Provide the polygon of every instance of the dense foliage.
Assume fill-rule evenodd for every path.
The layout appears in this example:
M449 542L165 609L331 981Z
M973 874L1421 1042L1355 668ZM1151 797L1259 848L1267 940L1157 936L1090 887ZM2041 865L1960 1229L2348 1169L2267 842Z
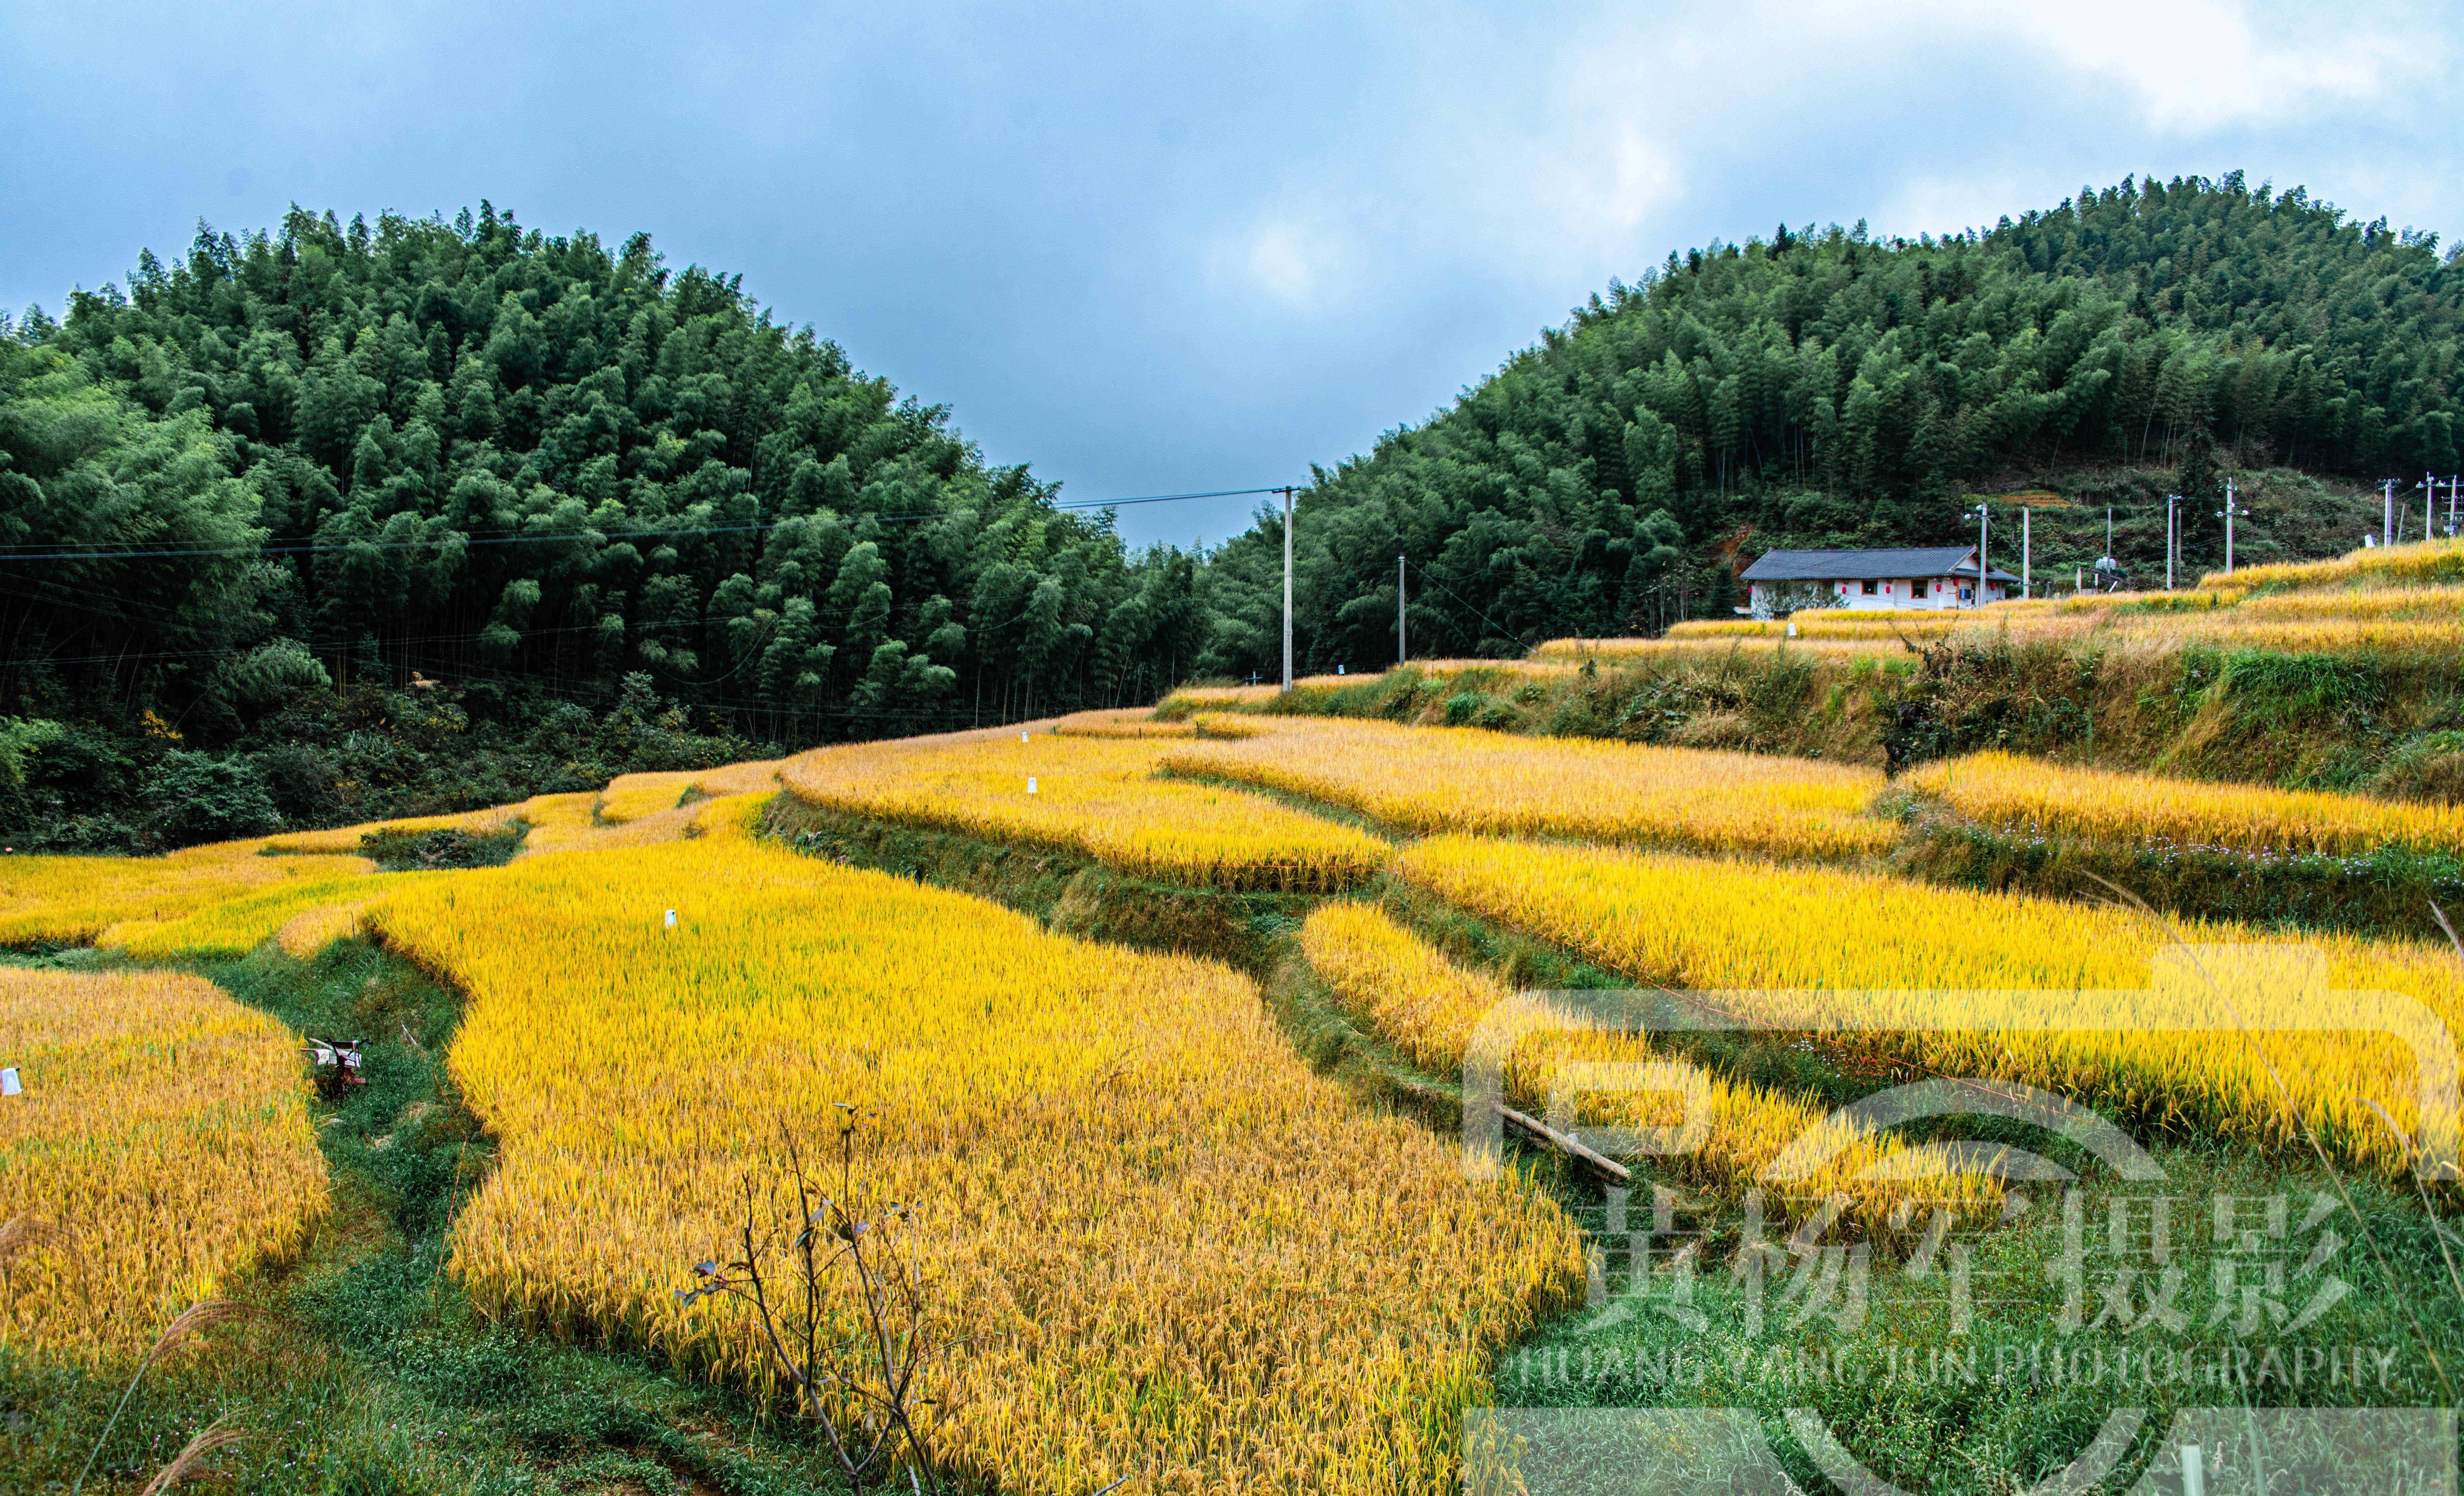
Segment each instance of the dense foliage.
M1675 254L1635 287L1617 283L1426 425L1390 432L1372 453L1317 475L1296 527L1299 651L1308 670L1393 658L1396 556L1409 558L1414 653L1510 652L1548 635L1650 632L1681 616L1726 610L1734 557L1771 546L1942 543L1974 538L1962 489L2092 472L2126 501L2154 499L2153 554L2161 555L2165 492L2214 498L2220 469L2283 466L2357 478L2456 470L2464 388L2464 265L2425 237L2357 223L2301 192L2250 187L2234 177L2123 184L1980 233L1910 242L1833 228ZM1208 573L1209 604L1221 618L1206 666L1228 674L1279 667L1280 517L1225 548ZM2195 565L2221 561L2216 504L2193 502L2188 539ZM2260 517L2240 537L2244 559L2299 547Z
M485 206L451 222L292 213L275 234L201 233L178 265L144 254L128 279L0 329L0 834L24 845L164 846L218 828L430 812L828 738L874 737L1142 699L1188 674L1274 672L1280 661L1280 519L1270 516L1210 557L1124 550L1107 517L1071 512L1023 468L988 468L945 415L854 371L835 345L779 325L728 277L666 268L645 239L549 238ZM2229 470L2254 503L2238 542L2246 563L2349 547L2365 511L2332 485L2456 464L2464 269L2436 243L2233 178L2123 185L1963 237L1885 242L1837 228L1692 252L1592 301L1442 414L1319 476L1301 500L1297 637L1304 671L1393 657L1397 556L1408 562L1414 654L1509 654L1550 635L1642 633L1730 605L1737 561L1770 545L1937 543L1972 536L1968 491L2051 484L2086 507L2035 513L2038 578L2067 575L2103 550L2103 503L2122 501L2112 547L2135 561L2162 553L2164 493L2187 494L2187 568L2221 561L2213 489Z
M1127 554L1105 516L1068 513L1023 468L990 469L935 408L854 371L835 345L778 325L728 278L666 269L641 234L611 253L590 235L547 238L487 207L451 224L385 216L374 227L295 210L275 235L201 233L179 265L143 255L125 287L77 294L57 324L35 313L0 339L0 712L98 723L130 772L103 777L127 800L159 748L249 749L279 713L332 714L334 691L356 680L397 693L428 676L449 681L452 710L522 739L542 730L552 702L601 714L634 674L709 737L797 742L927 729L1151 695L1184 672L1199 643L1192 557ZM350 768L329 754L299 801L349 801ZM434 807L360 796L353 815Z

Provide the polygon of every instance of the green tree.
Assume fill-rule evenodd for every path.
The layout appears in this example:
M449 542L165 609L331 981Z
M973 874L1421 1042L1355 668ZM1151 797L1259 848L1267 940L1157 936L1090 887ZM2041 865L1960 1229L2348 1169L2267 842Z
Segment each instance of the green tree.
M213 555L54 563L15 599L16 661L78 660L0 684L0 702L53 711L78 697L182 721L215 690L215 656L292 637L346 681L370 669L396 687L418 675L610 703L633 671L689 709L801 738L951 726L1026 706L1056 710L1162 691L1194 652L1181 624L1123 633L1099 651L1094 635L1160 568L1189 591L1192 559L1165 550L1129 558L1104 517L1065 512L1024 469L994 469L932 407L854 370L833 343L779 323L727 275L668 268L640 234L611 253L594 235L544 236L485 203L452 223L384 215L368 225L296 209L271 233L200 232L184 260L142 258L126 288L76 294L61 323L34 317L0 335L0 524L27 548L190 550ZM872 662L891 642L907 646L893 670ZM229 693L206 711L229 726Z

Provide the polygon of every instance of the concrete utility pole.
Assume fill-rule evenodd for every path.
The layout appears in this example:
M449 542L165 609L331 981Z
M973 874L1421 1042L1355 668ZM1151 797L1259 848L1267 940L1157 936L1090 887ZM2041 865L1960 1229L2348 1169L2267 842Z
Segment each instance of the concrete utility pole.
M2167 539L2166 583L2168 592L2176 588L2177 540L2177 507L2181 496L2168 494L2167 501Z
M2428 540L2435 535L2435 503L2437 481L2433 473L2426 473L2422 487L2425 492L2425 514L2424 539Z
M2464 486L2464 475L2452 474L2448 482L2450 503L2449 508L2447 533L2452 539L2457 533L2458 486Z
M2234 481L2228 477L2226 481L2227 492L2225 507L2221 515L2225 521L2225 574L2230 575L2234 571L2234 519L2237 514L2246 516L2248 512L2236 510Z
M1977 551L1977 566L1978 576L1971 605L1979 607L1985 605L1988 569L1988 547L1990 510L1984 502L1980 500L1975 512L1980 527L1980 539Z
M2032 509L2023 506L2022 600L2026 600L2031 596L2032 577Z
M1406 567L1404 555L1397 555L1397 666L1407 663Z
M2384 482L2385 503L2385 514L2383 521L2382 544L2394 544L2395 514L2392 495L2393 480L2389 479Z
M1292 688L1293 674L1292 570L1293 544L1292 534L1293 489L1287 485L1283 491L1285 502L1284 526L1283 634L1283 662L1282 690L1287 693Z

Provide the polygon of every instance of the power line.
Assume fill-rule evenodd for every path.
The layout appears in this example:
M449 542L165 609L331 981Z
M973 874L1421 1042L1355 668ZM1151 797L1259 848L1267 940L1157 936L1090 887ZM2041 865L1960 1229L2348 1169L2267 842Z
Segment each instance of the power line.
M394 541L370 539L330 543L309 541L263 544L254 546L138 549L116 551L50 550L0 554L0 562L170 559L335 553L528 543L656 539L716 535L767 533L809 522L814 517L803 516L779 521L737 526L696 526L627 531L593 531L489 535L453 532L444 537ZM1158 503L1283 493L1282 486L1048 504L1058 511L1084 511ZM955 510L916 514L836 516L849 522L918 522L948 517Z

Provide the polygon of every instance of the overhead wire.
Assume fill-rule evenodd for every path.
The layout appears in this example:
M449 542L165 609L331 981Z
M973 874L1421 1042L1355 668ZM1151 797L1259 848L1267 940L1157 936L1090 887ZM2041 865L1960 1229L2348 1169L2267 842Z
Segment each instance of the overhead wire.
M453 531L444 536L407 540L378 540L269 542L254 546L129 549L117 551L64 549L0 553L0 562L207 558L240 556L318 554L506 544L655 539L734 534L761 534L812 522L814 516L799 516L781 520L747 525L686 526L620 531L594 530L487 534ZM1126 498L1048 503L1052 510L1073 512L1279 493L1282 486L1134 496ZM920 522L949 517L956 510L905 514L858 514L832 517L852 523Z

